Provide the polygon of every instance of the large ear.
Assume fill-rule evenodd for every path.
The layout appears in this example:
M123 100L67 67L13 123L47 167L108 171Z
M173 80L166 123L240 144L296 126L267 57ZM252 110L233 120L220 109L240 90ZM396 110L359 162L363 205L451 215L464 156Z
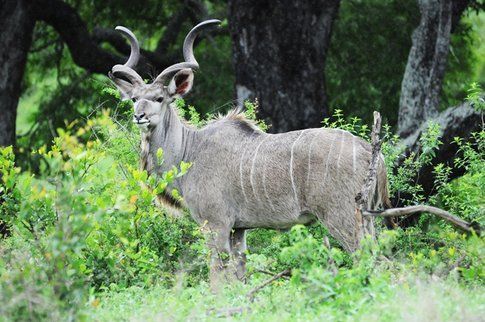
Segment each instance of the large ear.
M191 90L193 83L194 75L192 69L182 69L174 75L168 86L168 91L170 96L177 95L182 96L186 94Z
M130 99L130 95L132 91L134 86L131 83L120 78L115 77L110 73L109 77L115 85L119 91L121 95L121 100Z

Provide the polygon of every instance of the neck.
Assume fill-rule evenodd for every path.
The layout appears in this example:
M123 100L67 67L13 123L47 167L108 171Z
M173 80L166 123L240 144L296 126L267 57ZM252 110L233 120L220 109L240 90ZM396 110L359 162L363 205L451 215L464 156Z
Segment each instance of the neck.
M181 161L189 162L191 157L190 153L190 147L193 141L196 130L186 125L181 119L172 104L164 108L162 114L160 123L154 128L142 133L141 152L141 167L151 174L155 172L161 174L174 166L178 166ZM161 160L157 160L157 151L161 148L163 152L164 163L160 164Z

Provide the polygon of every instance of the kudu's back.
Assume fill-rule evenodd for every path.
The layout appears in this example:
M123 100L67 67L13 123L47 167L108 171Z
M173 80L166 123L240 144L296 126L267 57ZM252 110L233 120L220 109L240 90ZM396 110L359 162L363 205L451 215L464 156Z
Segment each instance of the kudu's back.
M246 121L239 118L227 118L214 122L201 132L202 139L199 144L199 152L193 155L193 168L185 181L184 197L193 215L198 221L218 222L238 228L263 228L286 229L296 224L307 224L317 219L323 222L333 236L338 239L347 250L353 251L358 247L359 239L357 235L359 223L355 215L355 197L362 187L369 168L371 156L371 148L370 144L346 131L335 129L310 129L279 134L266 134L256 129ZM380 162L375 196L371 196L375 204L387 199L387 182L384 164Z

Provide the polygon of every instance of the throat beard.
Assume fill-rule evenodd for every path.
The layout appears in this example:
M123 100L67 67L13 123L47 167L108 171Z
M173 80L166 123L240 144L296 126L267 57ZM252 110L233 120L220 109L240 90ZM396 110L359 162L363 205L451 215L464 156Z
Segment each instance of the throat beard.
M150 154L150 141L152 133L149 129L147 132L142 132L141 137L141 143L140 166L140 170L146 170L149 175L154 171L156 171L154 163L154 158ZM179 201L172 197L173 196L166 190L161 193L157 195L157 200L159 204L163 207L168 208L172 208L173 211L175 211L175 215L180 216L180 212L175 210L180 210L183 208Z

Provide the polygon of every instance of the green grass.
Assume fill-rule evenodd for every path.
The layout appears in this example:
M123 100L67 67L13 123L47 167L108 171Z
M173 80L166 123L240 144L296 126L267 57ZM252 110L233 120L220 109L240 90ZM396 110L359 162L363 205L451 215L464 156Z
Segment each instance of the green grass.
M287 281L280 281L263 289L252 304L244 295L257 283L253 280L251 285L238 284L227 288L219 295L212 294L205 283L195 287L185 288L179 285L171 289L161 287L145 288L133 287L119 291L108 292L90 301L86 314L89 320L104 321L122 320L127 321L156 321L219 320L229 308L242 307L243 311L230 318L239 321L366 321L480 321L485 315L485 289L481 286L466 288L451 278L444 280L437 277L418 276L412 273L402 272L400 276L395 276L391 283L382 283L380 273L365 289L364 296L360 297L337 293L334 297L323 300L317 295L314 297L300 286Z
M83 123L79 122L60 130L52 148L43 147L34 152L44 161L37 174L15 168L13 148L0 149L0 168L3 184L0 219L10 223L12 236L0 241L0 321L76 320L97 321L151 321L222 320L219 315L232 308L242 308L242 312L227 318L240 321L479 321L485 314L485 238L458 232L451 226L424 214L416 227L388 231L378 226L377 240L365 239L356 254L345 253L332 238L328 247L323 241L327 233L321 224L308 227L298 225L286 232L257 229L248 233L248 284L232 284L217 294L211 293L207 280L209 252L200 229L188 216L175 218L153 205L155 190L170 184L175 176L183 173L186 165L174 168L158 178L136 169L138 155L133 147L140 141L130 122L114 119L107 110ZM475 134L471 143L457 143L460 149L454 165L466 168L466 174L456 181L446 182L448 170L441 166L434 167L440 178L437 182L437 192L429 202L441 206L467 220L483 223L484 150L483 131ZM410 192L416 200L421 200L420 190L413 186L413 164L419 170L431 151L440 144L430 131L424 137L423 144L428 152L422 154L402 171L392 175L391 187ZM279 280L259 291L253 303L246 297L249 292L269 277L257 270L278 272L291 268L292 278ZM366 128L355 120L347 124L341 113L328 126L339 127L366 136ZM387 131L383 150L390 160L396 155Z

